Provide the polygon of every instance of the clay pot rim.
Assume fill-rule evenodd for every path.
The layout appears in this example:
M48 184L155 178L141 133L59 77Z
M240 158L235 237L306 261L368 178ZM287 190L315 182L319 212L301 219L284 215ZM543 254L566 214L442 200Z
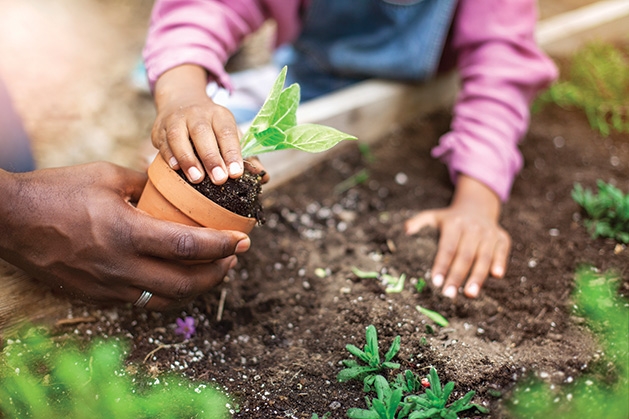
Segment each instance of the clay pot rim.
M234 220L234 227L229 229L238 230L246 229L248 232L256 225L257 221L254 217L245 217L235 213L221 206L202 194L193 187L174 170L169 166L158 152L153 162L148 169L148 174L154 186L167 200L184 214L189 217L202 226L211 226L216 223L217 213L224 218L230 218ZM205 208L206 210L200 212L198 208Z

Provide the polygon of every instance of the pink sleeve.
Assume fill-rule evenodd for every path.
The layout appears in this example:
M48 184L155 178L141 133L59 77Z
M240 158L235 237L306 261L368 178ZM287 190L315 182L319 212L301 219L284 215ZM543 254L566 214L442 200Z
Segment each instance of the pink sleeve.
M440 138L440 144L432 150L432 155L440 159L448 166L451 178L455 182L459 173L463 173L484 183L494 190L503 202L507 200L515 177L521 168L523 159L517 145L528 129L531 102L537 93L548 86L557 76L557 70L553 62L537 46L534 39L534 29L537 18L536 0L460 0L454 23L451 48L457 57L457 67L463 84L455 105L451 131Z
M278 42L294 36L297 30L296 18L300 2L280 0L156 0L152 12L149 29L143 55L151 88L162 73L181 64L196 64L208 70L210 77L224 87L231 88L230 81L224 69L224 65L230 55L236 51L245 36L250 34L260 27L266 19L271 18L278 20Z

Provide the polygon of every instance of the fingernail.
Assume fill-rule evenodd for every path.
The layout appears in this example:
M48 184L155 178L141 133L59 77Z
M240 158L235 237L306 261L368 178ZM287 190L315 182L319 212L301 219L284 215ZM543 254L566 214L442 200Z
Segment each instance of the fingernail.
M235 249L235 253L238 254L246 252L250 248L251 242L249 237L239 241Z
M444 281L444 279L443 275L439 274L435 274L432 280L433 284L437 287L441 287Z
M235 162L232 162L229 166L229 171L230 175L236 175L241 173L242 171L242 167L239 163Z
M196 181L200 179L201 179L202 175L200 171L195 167L194 166L190 168L189 167L188 172L189 177L192 181Z
M174 169L178 167L178 163L177 159L173 156L171 156L169 160L169 164L170 168Z
M212 175L215 181L220 181L224 180L227 176L225 172L220 166L217 166L212 169Z
M477 297L480 289L478 285L476 284L471 284L471 285L467 287L467 295L473 298Z
M504 270L502 266L497 266L492 269L492 273L494 277L501 278L504 274Z
M449 298L453 299L456 297L457 293L456 287L452 286L449 286L444 290L443 295Z

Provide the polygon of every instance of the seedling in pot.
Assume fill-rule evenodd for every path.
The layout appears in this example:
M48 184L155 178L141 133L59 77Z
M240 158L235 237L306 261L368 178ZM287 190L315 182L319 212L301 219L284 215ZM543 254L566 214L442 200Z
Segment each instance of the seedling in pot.
M374 375L387 369L398 369L401 364L390 362L400 349L400 345L401 339L399 335L395 337L389 349L384 356L384 362L381 362L378 340L376 329L372 324L366 328L366 343L363 350L351 344L346 345L346 349L358 359L348 359L342 361L346 368L340 371L336 378L340 383L354 379L366 381L365 384L368 388L369 377ZM364 365L359 364L360 360Z
M317 124L298 124L296 114L300 100L300 88L298 84L294 83L284 89L288 67L284 67L276 79L263 105L240 140L242 156L245 160L253 156L284 149L295 149L311 153L319 153L327 150L344 140L356 140L357 138L330 127ZM236 179L230 179L224 184L219 186L215 185L207 178L200 183L192 186L212 199L229 210L244 216L257 218L259 223L263 222L264 218L261 205L258 201L258 196L261 192L259 176L253 176L246 170L242 178ZM241 210L242 206L251 207ZM225 192L234 189L230 194Z
M300 101L300 87L295 82L285 89L284 86L288 67L284 67L276 79L272 88L264 104L241 139L241 151L243 158L283 149L296 149L312 153L317 153L325 151L344 140L355 140L357 138L330 127L316 124L297 124L296 112Z

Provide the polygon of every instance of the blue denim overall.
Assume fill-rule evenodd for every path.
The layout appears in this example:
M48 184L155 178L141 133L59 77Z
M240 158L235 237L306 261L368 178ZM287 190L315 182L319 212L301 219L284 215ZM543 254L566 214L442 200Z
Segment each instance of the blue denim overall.
M443 48L452 20L457 0L311 0L305 12L302 32L279 64L288 64L287 83L297 82L301 85L302 102L368 78L377 78L407 81L419 81L433 77L438 68Z
M35 169L35 164L31 149L30 141L24 129L20 118L14 108L5 85L0 78L0 168L12 172L23 172L30 171Z

